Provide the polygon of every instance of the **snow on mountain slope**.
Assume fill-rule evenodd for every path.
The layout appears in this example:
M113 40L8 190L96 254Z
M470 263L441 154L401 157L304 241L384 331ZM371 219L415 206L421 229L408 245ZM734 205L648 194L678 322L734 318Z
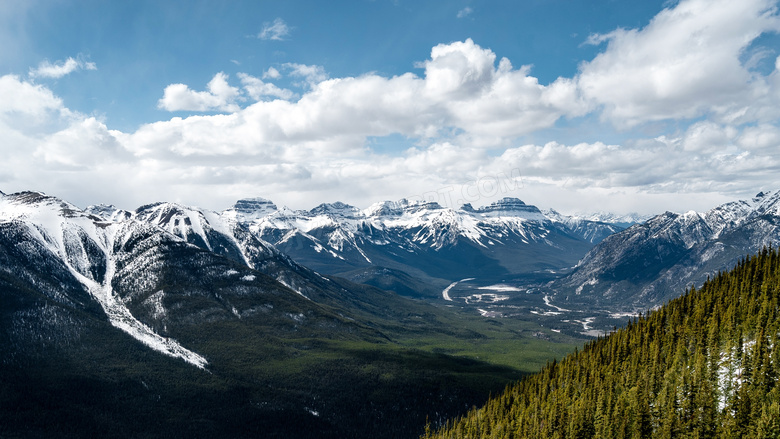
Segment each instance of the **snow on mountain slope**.
M341 274L350 270L378 265L409 272L418 276L452 280L461 278L461 270L482 270L483 274L499 276L513 273L570 267L593 245L608 235L622 229L615 225L584 220L571 221L561 214L548 215L516 198L506 198L475 210L469 203L457 210L443 207L434 202L417 202L404 199L377 203L364 210L342 203L322 204L308 211L294 211L285 207L280 209L267 200L241 200L232 208L224 212L222 216L232 218L304 265L329 274Z
M780 239L780 192L762 193L751 199L731 202L716 207L706 212L664 213L606 238L586 255L571 274L553 283L552 287L561 295L584 296L582 300L607 303L632 308L648 308L683 293L688 286L700 284L718 271L730 269L740 258L759 251L765 246L776 245Z
M229 224L223 220L219 213L215 212L182 206L174 203L156 203L138 208L134 213L133 218L140 221L157 226L171 234L201 248L243 263L248 266L253 266L245 256Z
M561 214L553 209L544 211L544 216L553 221L564 225L568 230L577 235L594 244L601 242L604 238L640 221L640 217L628 216L620 216L608 214L593 214L585 216L577 215L569 216Z
M576 213L568 217L574 219L612 224L619 225L625 228L629 227L634 224L642 223L653 217L655 215L644 215L635 213L623 214L617 214L609 212L599 211L600 212Z
M182 359L203 369L208 364L205 357L185 347L177 340L198 341L198 337L190 338L204 320L210 322L236 319L255 318L257 324L272 332L291 324L300 326L299 315L309 316L312 325L328 324L330 328L341 328L345 322L336 321L328 306L347 306L346 300L354 301L359 294L383 295L350 290L350 285L332 281L298 264L258 237L231 215L169 203L157 203L144 206L133 212L122 211L111 206L92 206L84 211L59 199L39 193L27 192L0 197L0 263L0 283L11 282L25 292L44 295L62 304L88 310L95 303L111 324L158 352Z
M142 206L132 213L133 219L161 229L185 241L202 249L234 261L265 274L304 298L318 302L325 301L332 301L342 293L341 289L337 288L319 274L297 263L253 232L240 220L256 217L255 212L247 211L246 206L258 207L262 210L274 210L268 207L270 202L262 199L236 202L237 207L220 213L194 207L183 206L175 203L158 203Z
M208 364L205 358L183 347L175 340L161 336L133 316L123 302L113 291L112 284L115 270L114 251L116 243L121 242L134 224L130 223L108 223L97 217L84 212L70 204L37 192L26 192L18 194L0 196L0 223L15 223L27 228L27 238L43 246L55 257L64 263L71 275L75 277L101 306L111 324L153 349L169 356L180 358L202 369Z

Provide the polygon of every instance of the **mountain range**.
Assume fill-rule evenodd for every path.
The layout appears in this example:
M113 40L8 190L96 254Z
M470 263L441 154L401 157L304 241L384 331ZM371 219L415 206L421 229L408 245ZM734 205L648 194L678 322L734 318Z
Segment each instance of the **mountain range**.
M316 272L298 264L229 216L169 203L150 204L129 212L103 205L82 210L65 201L37 192L0 194L0 403L0 437L35 436L81 437L89 431L110 437L243 437L355 437L357 431L379 438L419 434L426 419L442 419L459 413L547 359L551 352L566 352L576 341L524 322L493 324L483 319Z
M312 437L393 437L420 434L426 418L438 422L461 413L511 381L582 343L581 332L557 329L562 321L589 332L591 310L635 312L657 306L738 263L743 256L775 244L780 235L780 192L759 193L752 199L727 203L703 213L665 213L632 225L638 218L603 214L567 216L508 197L478 209L467 204L456 210L428 202L382 202L363 210L341 203L323 204L307 211L294 211L260 198L240 200L222 213L160 201L128 211L105 204L81 208L38 192L0 193L0 376L0 404L17 409L0 413L0 436L81 436L84 431L104 430L108 436L162 436L175 430L194 436L246 436L250 435ZM133 420L157 411L166 417L156 426L137 425Z
M400 272L429 284L444 286L456 280L473 277L501 279L518 275L530 276L548 271L570 268L594 245L624 227L614 224L562 215L554 211L544 212L515 198L505 198L486 206L474 209L469 203L457 209L445 208L434 202L388 201L375 204L364 210L342 203L322 204L308 211L279 208L267 199L243 199L221 215L243 225L296 261L319 272L342 276L368 284L397 286L398 282L384 283L389 275L396 275ZM376 266L390 271L376 272Z
M699 286L719 272L730 269L743 257L757 252L766 246L776 246L780 239L780 192L759 192L754 198L726 203L702 213L691 211L684 213L665 212L606 238L586 254L571 273L550 283L549 288L562 300L600 306L622 307L628 309L642 310L659 305L679 295L689 286Z

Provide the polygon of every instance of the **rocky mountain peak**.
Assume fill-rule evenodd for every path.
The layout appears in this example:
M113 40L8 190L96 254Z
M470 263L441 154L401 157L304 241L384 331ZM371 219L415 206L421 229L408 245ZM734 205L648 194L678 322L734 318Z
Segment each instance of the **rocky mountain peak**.
M259 197L253 198L246 198L238 200L233 206L232 209L240 213L249 214L261 211L274 211L278 210L277 206L270 200Z
M309 214L314 215L326 215L346 217L354 217L360 213L360 209L342 202L338 201L333 203L323 203L314 208L309 211Z
M121 222L132 218L133 213L123 209L118 208L112 204L98 204L96 205L91 205L84 209L85 212L100 218L103 220L111 222Z
M279 211L278 207L270 200L259 197L253 198L246 198L238 200L231 208L225 211L228 215L239 221L253 221L267 216Z

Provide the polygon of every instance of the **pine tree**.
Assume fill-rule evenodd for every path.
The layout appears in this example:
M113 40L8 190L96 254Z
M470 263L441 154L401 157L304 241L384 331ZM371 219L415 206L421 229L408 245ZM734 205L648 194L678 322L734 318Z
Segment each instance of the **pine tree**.
M656 310L631 321L626 328L586 344L584 348L558 362L552 361L540 372L507 389L507 393L488 402L486 406L426 437L450 438L505 437L530 438L728 438L780 438L780 340L780 252L770 248L753 257L742 259L730 273L720 273L702 286Z

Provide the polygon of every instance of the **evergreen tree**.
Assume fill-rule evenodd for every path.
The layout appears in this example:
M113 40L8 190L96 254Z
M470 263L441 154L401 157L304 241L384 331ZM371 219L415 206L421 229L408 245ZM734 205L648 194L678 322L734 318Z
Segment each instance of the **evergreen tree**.
M766 248L756 256L742 259L731 272L718 274L699 289L693 289L659 309L631 321L625 328L586 344L583 349L558 362L552 361L541 371L508 388L505 394L492 399L483 408L473 411L436 432L426 431L426 438L486 438L491 437L524 438L780 438L780 345L780 255L776 249Z

